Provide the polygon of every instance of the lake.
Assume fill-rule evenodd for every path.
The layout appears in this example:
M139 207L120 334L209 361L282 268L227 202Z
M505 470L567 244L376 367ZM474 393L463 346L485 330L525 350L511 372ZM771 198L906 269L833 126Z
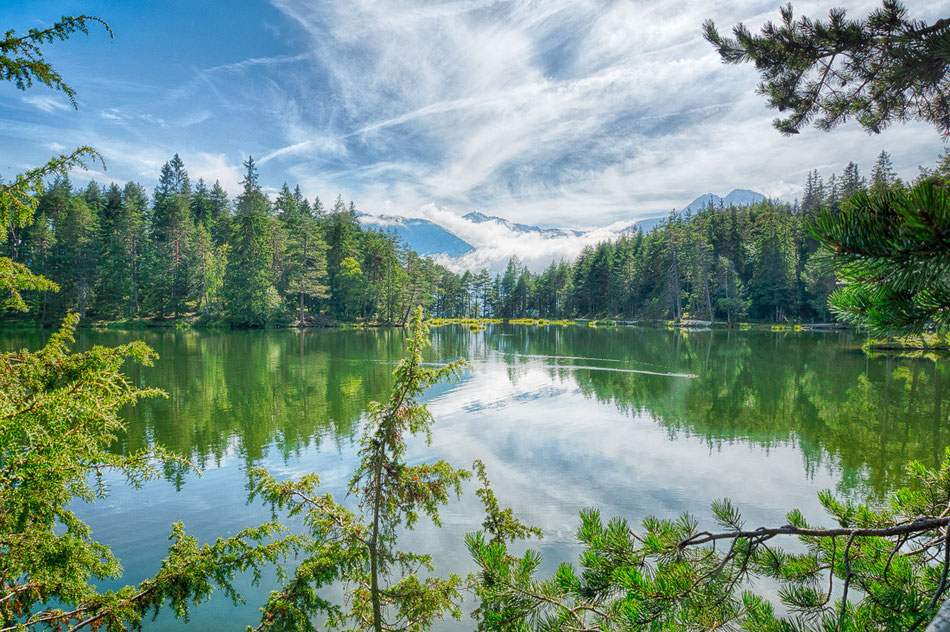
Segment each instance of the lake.
M492 325L477 334L460 325L433 329L429 361L467 358L474 367L459 383L432 388L426 397L436 421L431 444L410 441L410 461L444 459L467 468L476 457L484 461L501 503L514 507L519 518L544 529L544 540L530 544L544 554L546 572L580 552L574 538L580 509L597 506L605 517L622 516L635 525L646 516L673 517L687 511L712 527L709 503L727 495L741 508L748 527L784 524L786 511L798 506L812 523L829 524L817 500L817 491L831 488L843 496L880 500L905 481L904 465L914 458L935 465L950 442L948 364L946 357L869 356L860 351L861 337L845 332L791 333ZM169 398L147 400L127 412L129 431L113 449L129 452L157 441L190 458L204 474L169 470L167 477L135 491L114 478L108 498L76 510L123 561L127 581L136 582L155 573L167 549L171 522L182 520L188 532L206 541L270 519L270 508L247 502L245 472L250 465L263 465L282 478L317 472L327 490L341 497L353 468L367 401L385 400L405 335L402 330L175 331L80 331L76 348L142 339L161 355L154 367L130 367L135 383L165 389ZM431 551L440 571L472 571L462 538L481 524L480 506L469 483L463 498L444 507L441 531L424 522L406 537L404 548ZM270 585L247 590L247 604L236 609L223 597L194 608L190 629L242 629L253 622ZM6 330L2 335L4 348L38 347L49 333ZM181 629L185 625L163 615L153 629ZM471 619L444 625L443 629L472 629Z

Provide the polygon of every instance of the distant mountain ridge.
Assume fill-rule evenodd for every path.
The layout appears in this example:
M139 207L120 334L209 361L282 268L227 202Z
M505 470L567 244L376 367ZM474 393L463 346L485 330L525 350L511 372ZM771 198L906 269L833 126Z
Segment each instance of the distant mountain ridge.
M371 215L358 212L357 219L362 225L395 234L413 250L424 256L445 256L456 260L476 250L475 246L441 225L429 220L388 215ZM461 217L471 225L490 224L519 235L537 235L546 240L567 239L586 236L591 231L563 228L547 228L514 222L498 216L488 215L478 211L472 211ZM674 214L679 216L688 212L693 214L701 212L710 205L727 207L731 206L742 207L765 201L767 197L757 192L745 189L735 189L724 197L709 193L700 196ZM625 227L621 223L617 231L638 229L647 234L668 219L668 215L632 220ZM480 244L479 238L474 232L469 238Z
M687 212L696 213L706 209L711 204L715 207L728 207L732 206L743 207L758 203L767 200L765 196L755 191L744 189L735 189L724 197L709 193L699 196L688 205L676 212L677 216ZM638 228L645 233L649 232L668 219L669 215L638 220L632 224L631 228Z
M489 216L477 211L472 211L463 216L464 219L477 224L491 222L505 227L514 232L527 233L531 232L539 234L543 236L553 238L569 236L578 236L585 232L571 229L549 228L543 228L536 226L512 222L504 218L496 216Z
M393 232L413 250L423 256L446 255L453 258L457 258L476 249L473 246L438 224L423 219L407 218L396 216L383 215L375 216L364 213L359 213L356 218L364 226L373 228L385 232Z
M715 194L709 193L699 196L688 205L678 212L682 213L687 211L698 212L703 210L711 204L715 207L721 206L726 207L734 206L741 207L752 205L766 200L765 196L757 192L744 189L735 189L723 198Z

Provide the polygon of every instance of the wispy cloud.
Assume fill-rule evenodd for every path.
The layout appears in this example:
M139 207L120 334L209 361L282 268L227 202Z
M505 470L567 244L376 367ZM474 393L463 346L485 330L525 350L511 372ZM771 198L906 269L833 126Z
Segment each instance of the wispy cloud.
M257 66L266 66L270 65L291 63L303 61L308 58L308 54L300 54L296 55L283 55L260 57L255 57L215 66L203 69L199 72L203 74L207 74L223 72L241 72Z
M53 96L45 95L29 95L21 97L24 102L35 107L44 112L49 113L71 110L73 109L69 103L62 95Z
M894 126L878 137L866 134L853 122L829 134L809 130L795 138L784 138L769 125L775 114L754 91L759 78L751 66L724 66L700 34L702 21L711 17L724 30L741 21L753 29L778 16L777 0L702 3L583 0L270 0L270 5L256 5L258 28L194 20L196 31L181 32L179 23L155 13L161 47L189 54L172 64L154 64L154 49L125 47L121 63L100 65L121 41L86 57L79 51L69 77L84 101L78 113L58 94L35 91L10 97L0 109L0 151L18 162L42 162L50 142L68 146L93 144L107 155L110 177L155 183L161 163L179 151L193 177L216 178L236 192L242 158L254 154L267 186L299 182L307 195L332 200L338 192L368 212L410 215L432 207L455 217L475 209L523 222L553 225L610 224L658 214L683 206L699 194L745 188L788 199L798 196L807 171L817 167L827 175L854 159L867 171L882 148L888 150L902 176L913 177L919 164L931 164L943 145L933 128L920 124ZM913 16L931 20L950 12L950 0L937 0L908 7ZM827 0L799 0L795 12L817 17L828 12ZM878 6L881 0L849 0L848 13L859 16ZM208 44L189 47L183 38Z
M757 76L751 67L725 67L699 33L703 19L712 18L725 28L743 20L752 28L777 15L776 8L756 0L720 5L546 1L432 3L410 0L382 3L369 0L330 0L316 4L299 0L271 0L310 37L307 80L281 86L297 105L287 142L266 154L264 162L276 160L296 173L324 169L314 180L333 182L372 209L408 212L430 203L455 212L481 208L519 220L569 224L596 215L604 222L654 214L685 203L700 193L742 187L758 189L770 195L795 196L805 170L828 163L839 167L854 159L868 164L883 146L894 152L900 169L911 170L922 161L920 147L929 155L940 141L926 126L899 127L879 137L869 137L852 124L831 136L810 132L790 141L769 126L773 115L754 92ZM298 93L309 83L324 89L313 108ZM818 0L795 4L798 11L818 16L828 9ZM848 8L854 13L866 12L877 3L863 0ZM319 141L309 136L307 130L319 130Z

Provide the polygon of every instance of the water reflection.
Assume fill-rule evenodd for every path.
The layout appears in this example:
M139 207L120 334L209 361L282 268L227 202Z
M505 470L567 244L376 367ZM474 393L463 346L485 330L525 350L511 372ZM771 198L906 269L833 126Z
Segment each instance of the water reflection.
M462 326L433 329L432 362L467 357L477 372L504 375L515 390L529 369L543 369L548 378L547 390L518 392L519 401L534 400L539 417L557 389L575 389L587 397L631 415L646 415L668 432L669 437L701 437L710 448L738 440L766 448L796 446L808 473L829 465L841 472L840 490L880 497L904 480L904 465L912 458L936 465L950 439L946 382L947 362L938 356L869 358L858 350L859 340L846 333L691 332L620 328L495 326L475 335ZM163 388L170 397L146 402L128 410L129 431L114 449L127 452L157 441L207 467L219 464L224 455L236 451L247 464L260 460L268 449L276 451L286 460L329 442L337 450L352 442L367 402L387 395L392 367L402 354L403 332L397 329L253 332L79 332L78 346L117 344L141 337L161 355L155 367L131 367L131 375L138 384ZM4 347L39 346L41 332L4 332ZM468 401L468 413L503 402Z
M828 522L815 499L817 490L835 486L844 494L881 497L904 480L904 463L917 458L933 466L949 443L946 358L866 357L849 334L686 332L645 329L548 328L495 326L478 334L461 327L435 328L429 362L467 357L475 369L460 384L439 386L427 394L437 422L431 446L411 441L409 459L446 460L463 467L477 457L485 461L501 502L515 507L522 518L544 529L545 572L579 554L574 535L578 510L595 505L607 516L624 516L634 525L649 514L670 518L687 510L708 524L710 501L729 495L742 509L749 525L780 524L789 508L799 506L814 523ZM116 480L108 499L76 510L123 561L127 583L154 575L166 550L170 522L182 519L189 532L206 541L269 519L267 507L246 504L245 472L249 463L261 464L283 477L318 472L326 490L341 497L356 461L356 438L367 401L386 398L393 366L402 354L403 332L397 330L252 332L80 331L77 347L143 339L161 354L154 367L129 367L136 383L165 389L169 399L148 400L127 411L129 431L113 448L127 452L157 441L189 457L206 471L201 479L180 470L137 491ZM404 548L434 552L439 573L472 571L462 544L465 533L478 528L481 520L479 505L470 490L443 512L443 530L425 525L405 536ZM236 611L227 599L216 599L195 611L191 629L240 629L253 621L270 585L247 589L247 604ZM5 348L39 347L44 333L4 331L0 340ZM162 614L158 629L185 629ZM469 620L437 628L471 630Z

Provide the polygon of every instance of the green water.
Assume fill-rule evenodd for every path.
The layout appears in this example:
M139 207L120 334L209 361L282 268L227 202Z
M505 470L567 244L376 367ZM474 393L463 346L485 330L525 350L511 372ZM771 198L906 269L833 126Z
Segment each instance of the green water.
M579 553L573 535L579 510L591 506L638 523L645 515L674 516L688 510L710 525L708 505L726 495L742 508L748 525L783 524L786 510L799 506L814 523L826 522L815 497L820 489L831 488L851 497L881 499L904 481L904 463L915 458L933 466L950 443L948 357L867 357L859 350L861 339L843 333L680 332L633 328L610 329L492 326L476 334L461 326L433 329L432 362L466 357L474 368L460 383L429 390L430 409L437 421L431 446L411 442L410 459L445 459L464 467L477 457L485 462L500 499L546 533L540 544L547 571ZM170 523L181 519L189 532L206 540L270 518L268 508L246 504L246 467L261 464L283 477L317 471L328 490L341 495L355 462L358 437L367 401L386 398L393 366L401 356L403 333L398 330L274 332L79 332L77 347L143 339L161 354L154 367L129 369L138 384L165 389L168 399L146 401L127 412L129 431L114 448L126 452L157 441L191 458L205 474L169 471L167 478L135 491L114 480L108 499L78 508L98 539L111 545L126 569L126 581L137 581L155 572L167 548ZM405 537L405 547L432 551L440 571L469 572L462 537L482 521L472 489L443 511L444 529L423 525ZM248 604L235 609L223 598L195 608L189 630L242 629L254 620L269 585L247 589ZM3 347L37 347L45 336L40 332L3 332ZM153 629L180 629L182 624L162 615ZM471 620L444 629L472 629Z

